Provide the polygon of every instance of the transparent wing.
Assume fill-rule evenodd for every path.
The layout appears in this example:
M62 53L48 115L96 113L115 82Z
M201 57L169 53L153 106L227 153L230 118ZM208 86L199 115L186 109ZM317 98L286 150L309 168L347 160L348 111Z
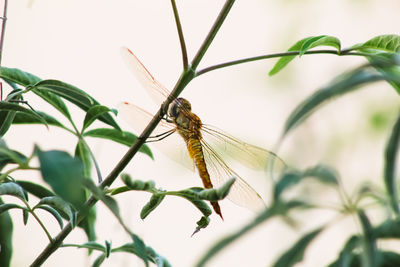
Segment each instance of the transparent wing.
M160 83L156 80L141 62L133 53L132 51L125 47L121 47L121 54L124 61L128 67L137 79L146 90L153 100L157 105L161 105L165 101L168 96L170 92Z
M265 203L259 194L245 181L224 162L221 157L206 141L202 140L203 150L205 161L206 161L207 169L210 175L211 180L215 187L220 186L230 178L235 176L236 180L234 184L233 184L227 197L230 200L236 204L254 211L259 211L265 207Z
M273 152L267 150L244 142L217 128L217 127L205 124L202 128L203 139L216 151L219 155L223 155L224 159L236 161L248 168L256 170L263 170L272 175L272 179L281 173L286 167L286 163Z
M270 173L273 178L282 172L286 168L286 164L274 153L256 146L251 145L241 141L215 127L208 125L203 125L202 131L203 137L202 142L205 160L212 181L215 186L219 186L232 177L237 178L227 197L227 198L236 204L258 212L265 204L261 197L251 186L226 164L225 160L234 160L242 164L248 168L259 170L264 170Z
M175 133L170 136L168 136L165 140L161 140L156 142L151 142L151 145L155 146L157 149L170 158L180 163L187 168L193 171L194 167L193 163L188 154L185 142L179 134ZM151 120L153 116L152 114L133 104L127 102L123 102L118 105L118 112L125 121L139 134L144 130ZM153 132L151 136L155 138L149 138L148 141L157 140L159 136L167 132L175 129L175 124L161 120Z

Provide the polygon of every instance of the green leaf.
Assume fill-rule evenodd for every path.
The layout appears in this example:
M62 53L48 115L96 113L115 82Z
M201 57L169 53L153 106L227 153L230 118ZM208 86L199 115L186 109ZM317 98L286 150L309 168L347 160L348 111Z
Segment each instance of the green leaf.
M140 215L140 217L142 220L146 218L162 201L165 197L165 195L163 194L153 194L149 201L142 209Z
M150 259L156 263L157 267L171 267L171 264L163 257L159 254L154 251L155 250L148 246L147 247L147 254L149 258Z
M61 229L63 229L63 222L62 217L58 211L50 206L45 205L41 205L36 208L41 209L42 209L48 212L55 217L55 218L60 226Z
M285 124L283 133L282 138L291 130L297 126L314 111L324 103L333 98L353 91L362 85L380 80L384 80L383 76L375 72L372 72L367 69L356 69L356 70L341 76L340 78L336 79L330 84L324 88L318 90L305 100L296 107L289 116Z
M48 189L38 184L28 181L21 180L17 180L16 183L20 185L24 190L30 193L39 198L42 198L50 196L54 196L54 193Z
M91 175L92 164L90 152L87 147L83 140L79 139L77 145L75 149L75 157L80 159L82 161L84 169L84 176L89 178Z
M69 101L77 106L83 110L87 112L91 107L99 104L95 99L82 90L72 85L56 80L43 80L39 82L33 87L42 91L49 91ZM99 115L99 120L100 120L118 130L121 130L117 123L115 121L110 114L106 113L106 114Z
M340 53L341 45L339 40L335 37L324 35L320 35L322 36L311 37L304 42L300 50L300 52L299 56L304 55L304 53L308 51L310 49L314 48L318 46L330 46L336 48L338 52L339 55Z
M100 116L111 111L108 107L100 105L97 105L93 106L88 110L86 114L81 132L85 132L83 131L88 127Z
M17 111L0 111L0 137L5 135L5 134L9 129L15 118L16 112Z
M373 229L367 216L365 215L364 211L361 210L357 212L363 229L363 234L364 254L364 258L363 266L369 267L373 267L378 266L378 257L377 252L376 239L374 234Z
M4 204L0 204L0 214L4 212L6 212L11 209L23 209L21 210L25 209L25 208L16 204L12 203L8 203Z
M174 192L174 195L182 197L190 201L196 208L200 210L203 215L207 217L211 215L212 212L210 208L207 203L199 198L199 194L196 192L190 189L184 189L186 190L182 190Z
M0 110L16 111L30 115L34 117L43 124L47 127L48 127L46 120L37 113L34 111L33 111L30 109L25 108L19 104L2 101L0 101Z
M308 177L312 177L323 183L327 184L338 185L338 175L336 171L332 168L328 166L320 164L317 165L311 168L306 169L303 174L303 176Z
M9 195L14 196L24 201L24 202L27 201L26 196L21 186L13 182L6 182L8 183L4 183L0 184L0 195Z
M320 36L313 36L305 38L297 42L292 46L288 50L288 52L293 51L299 51L299 55L303 55L306 51L312 48L319 46L330 46L335 47L340 54L340 41L335 37L324 35ZM274 66L269 73L270 76L277 74L281 70L297 56L295 55L291 56L285 56L280 58Z
M1 245L0 254L0 266L7 267L9 267L11 263L12 254L13 248L12 242L13 238L12 239L13 229L13 223L11 218L8 212L4 212L0 213L0 247ZM5 205L1 198L0 199L0 206L2 206L1 204Z
M17 151L9 149L3 140L3 139L0 138L0 172L7 164L14 163L15 163L21 166L25 166L27 159L27 157Z
M155 184L154 181L149 181L145 182L138 180L132 180L131 176L129 174L123 173L122 175L121 173L121 178L125 185L129 187L130 189L135 190L144 190L142 191L152 190L155 188Z
M390 220L388 219L378 226L374 228L374 235L378 238L385 238L394 239L392 238L400 239L400 223L399 219L395 220Z
M344 247L340 253L338 259L327 266L330 267L344 267L359 266L359 264L357 265L353 265L353 262L359 257L354 252L360 245L361 244L361 240L359 236L353 236L349 238Z
M148 266L148 258L147 253L146 246L142 239L138 236L134 234L131 234L131 237L133 241L133 243L132 245L136 255L144 261L146 267Z
M306 234L301 238L288 250L282 255L279 258L274 264L273 266L276 267L288 267L293 266L297 263L301 261L302 261L304 254L305 251L308 246L314 239L323 229L324 228L319 228Z
M108 258L111 252L111 240L109 243L106 239L105 244L105 249L106 247L105 254L107 258Z
M371 39L357 47L358 50L362 50L369 49L383 51L392 53L396 53L400 52L400 36L391 34L389 35L383 35L377 36Z
M275 184L274 189L274 199L276 200L280 197L283 192L301 181L302 175L300 172L291 171L283 174L278 182Z
M72 222L74 219L74 212L69 204L61 198L57 196L49 196L51 197L46 197L42 198L38 204L32 209L34 209L47 205L55 209L65 215L69 217L67 218Z
M223 185L216 189L205 189L200 192L199 193L199 198L204 200L215 201L221 200L225 198L228 194L232 185L233 185L236 179L234 178L230 178L230 179L226 181Z
M32 93L33 92L55 108L68 119L71 121L72 121L72 119L68 109L66 105L62 99L58 96L48 91L44 90L36 89L32 89Z
M114 129L104 128L99 128L97 129L89 130L82 135L87 136L101 138L111 140L118 143L125 145L129 147L130 146L134 143L137 138L137 136L129 132L123 131L119 131ZM150 149L147 145L142 145L139 151L146 154L147 155L151 158L154 159L152 153Z
M51 187L55 193L66 201L71 203L78 209L80 208L86 199L82 183L84 178L83 167L82 162L78 159L71 157L67 152L55 150L49 151L42 151L36 146L35 151L39 158L41 173L43 178Z
M25 113L21 112L16 112L15 117L12 123L15 124L42 124L42 123L37 117L30 114ZM39 116L45 120L48 125L59 127L65 129L69 131L70 130L56 119L50 115L40 111L36 111L36 112Z
M400 217L400 209L398 203L398 195L397 186L398 188L397 179L396 168L397 156L399 148L400 140L400 113L392 129L390 138L389 139L387 145L385 149L384 168L384 183L387 191L389 195L392 208L395 213Z
M29 212L27 210L23 209L22 211L23 215L23 221L24 225L27 225L28 220L29 216Z
M104 254L99 255L94 262L93 261L92 267L97 267L101 266L101 265L104 261L106 257L107 256L103 253Z
M80 227L84 230L89 241L93 241L96 240L96 230L95 225L97 217L96 207L94 205L93 207L89 209L88 213L86 216L78 225Z
M22 71L18 69L14 68L1 67L0 73L0 77L7 80L25 87L32 85L40 81L41 79L36 76L31 74L27 72Z
M197 222L197 226L195 230L192 234L191 237L202 229L206 228L209 224L210 220L209 217L203 216L202 216L200 220Z

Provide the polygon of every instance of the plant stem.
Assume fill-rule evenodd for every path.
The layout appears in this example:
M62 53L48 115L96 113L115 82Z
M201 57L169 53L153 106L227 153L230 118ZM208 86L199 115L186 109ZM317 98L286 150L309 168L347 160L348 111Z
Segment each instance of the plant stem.
M110 186L139 150L149 136L163 117L169 105L181 92L185 87L195 76L194 70L200 62L206 51L222 24L235 0L227 0L214 24L194 59L192 64L193 68L189 68L184 70L171 93L155 115L148 125L123 157L107 177L103 181L98 187L103 190L106 186ZM72 230L72 226L69 222L54 239L53 237L53 242L48 244L38 257L34 261L31 265L31 267L40 266L46 261L48 257L60 247L63 241L69 234ZM92 195L86 202L81 210L89 210L98 200ZM86 216L86 212L79 212L77 216L77 225Z
M26 201L24 201L24 203L28 209L28 210L36 220L39 224L46 234L51 244L53 241L53 240L50 234L46 228L43 223L40 219L36 214L32 208L30 207L28 202Z
M7 16L6 18L7 12L7 10L8 0L4 0L3 14L1 18L2 20L2 25L0 39L0 67L1 65L2 57L3 47L5 31Z
M201 46L198 52L192 61L192 68L195 70L211 44L218 31L222 25L229 12L235 1L236 0L227 0L224 5L215 22L207 36L205 40Z
M178 33L179 37L180 44L181 48L183 64L183 68L185 71L188 67L188 59L186 46L183 33L181 24L178 11L176 5L175 0L171 0L171 4L173 9L174 15L175 20Z
M203 69L197 72L196 73L196 77L208 72L211 71L222 68L231 66L250 62L267 59L274 58L289 56L295 56L300 54L300 51L289 51L287 52L270 54L241 59L227 62L211 66ZM365 54L357 52L352 52L345 50L339 52L336 50L316 50L312 51L308 51L304 53L304 55L317 54L332 54L340 56L352 55L361 56L365 56Z

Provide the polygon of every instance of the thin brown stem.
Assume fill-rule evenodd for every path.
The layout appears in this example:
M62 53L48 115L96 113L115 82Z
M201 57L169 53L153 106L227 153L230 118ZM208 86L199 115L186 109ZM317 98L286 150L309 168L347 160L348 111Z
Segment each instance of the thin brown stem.
M247 58L231 61L215 65L205 68L196 72L196 76L198 76L214 70L235 65L266 59L283 57L290 56L295 56L300 54L300 51L289 51L287 52L270 54L266 55L258 56ZM365 56L367 55L362 53L356 52L348 52L344 50L340 52L336 50L315 50L313 51L308 51L304 53L304 55L317 54L332 54L340 56L352 55L361 56Z
M3 47L5 32L6 23L7 17L6 18L7 12L7 10L8 0L4 0L3 13L2 18L1 16L2 21L2 25L0 37L0 67L1 65L2 59Z
M174 15L175 20L178 33L179 37L180 44L181 48L183 64L183 68L185 71L188 67L188 58L186 46L183 33L182 26L180 20L178 11L176 5L175 0L171 0L171 4L173 9Z

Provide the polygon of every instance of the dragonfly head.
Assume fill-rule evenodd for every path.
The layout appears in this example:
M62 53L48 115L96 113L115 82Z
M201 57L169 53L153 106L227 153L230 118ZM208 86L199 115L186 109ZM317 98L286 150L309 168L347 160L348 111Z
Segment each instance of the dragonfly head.
M176 98L170 105L169 107L168 114L171 118L176 118L183 112L190 112L191 110L191 105L189 101L183 98Z

